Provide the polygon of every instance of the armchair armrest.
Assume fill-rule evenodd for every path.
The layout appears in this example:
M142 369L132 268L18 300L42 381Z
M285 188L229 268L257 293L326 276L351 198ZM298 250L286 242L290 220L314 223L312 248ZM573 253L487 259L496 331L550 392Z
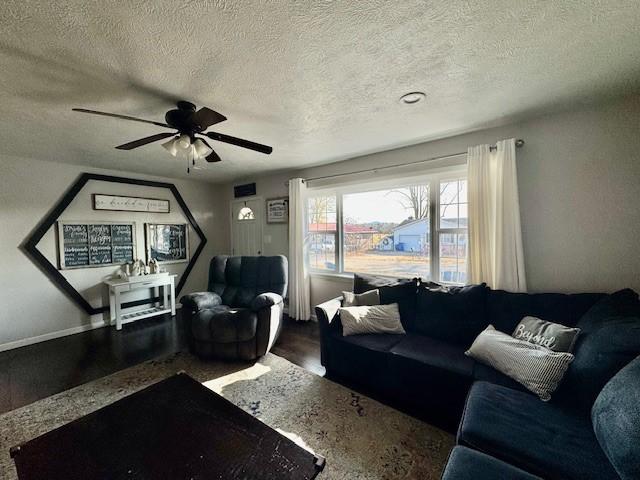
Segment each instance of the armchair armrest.
M193 312L217 306L222 304L222 300L219 294L211 292L197 292L182 296L180 303L186 308Z
M275 293L264 293L257 296L252 300L251 305L251 310L256 311L266 307L270 307L278 304L283 302L283 297Z

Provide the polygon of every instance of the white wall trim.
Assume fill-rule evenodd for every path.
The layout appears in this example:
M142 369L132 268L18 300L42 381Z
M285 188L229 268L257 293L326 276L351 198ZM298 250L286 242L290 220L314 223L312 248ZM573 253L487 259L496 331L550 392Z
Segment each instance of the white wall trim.
M86 324L40 335L17 340L5 343L0 345L0 352L6 351L34 344L67 336L91 330L113 325L109 321L102 320L92 321ZM176 303L176 311L182 308L182 304Z
M0 344L0 352L6 351L34 344L83 332L104 327L110 324L104 320L97 321L66 329L52 332L32 337L25 338L2 344Z

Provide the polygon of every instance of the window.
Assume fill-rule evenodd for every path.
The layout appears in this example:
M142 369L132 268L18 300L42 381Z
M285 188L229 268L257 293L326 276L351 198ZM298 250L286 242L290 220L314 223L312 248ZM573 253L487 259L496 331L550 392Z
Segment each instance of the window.
M250 220L254 220L255 216L253 211L250 207L244 206L245 207L241 208L238 214L238 220L241 221Z
M309 198L307 202L308 207L307 214L307 250L309 265L312 270L337 271L337 219L336 196L320 196Z
M307 205L307 249L308 263L312 271L336 273L363 273L411 278L433 279L445 283L466 283L467 231L467 182L463 176L447 176L428 180L410 185L393 186L382 189L360 191L353 189L309 197Z
M438 234L439 238L439 282L465 283L467 279L466 265L468 236L467 232L468 216L467 191L467 181L463 179L440 181Z
M342 198L342 219L344 271L413 278L417 277L428 278L430 274L430 258L429 185L415 185L401 188L380 190L351 194L345 194Z

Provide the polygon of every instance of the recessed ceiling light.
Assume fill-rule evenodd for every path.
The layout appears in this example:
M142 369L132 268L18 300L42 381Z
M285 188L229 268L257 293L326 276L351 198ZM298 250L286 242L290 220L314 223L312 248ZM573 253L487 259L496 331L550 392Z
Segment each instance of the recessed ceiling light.
M418 103L425 99L426 95L422 92L411 92L404 95L400 98L401 103L407 104L409 105Z

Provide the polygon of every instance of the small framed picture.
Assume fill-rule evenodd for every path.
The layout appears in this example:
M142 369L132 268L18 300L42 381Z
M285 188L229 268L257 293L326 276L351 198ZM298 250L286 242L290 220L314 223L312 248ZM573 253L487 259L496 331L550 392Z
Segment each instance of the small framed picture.
M288 223L289 209L289 197L279 197L279 198L266 199L267 223L271 224L284 223Z

